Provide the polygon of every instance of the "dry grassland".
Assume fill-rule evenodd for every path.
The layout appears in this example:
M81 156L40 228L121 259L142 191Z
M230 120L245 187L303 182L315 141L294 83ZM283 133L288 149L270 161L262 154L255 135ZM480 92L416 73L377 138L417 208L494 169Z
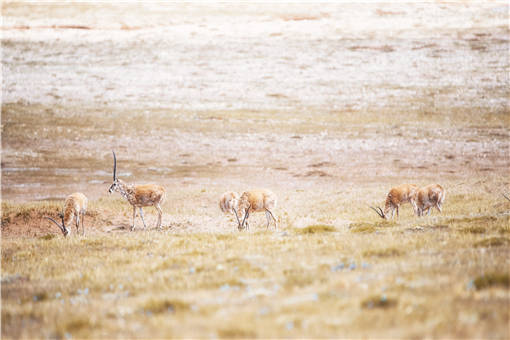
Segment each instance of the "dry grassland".
M6 339L29 338L478 338L509 339L510 203L501 194L510 192L508 6L501 3L294 5L220 5L204 4L162 5L30 4L3 2L2 165L1 336ZM402 206L400 219L384 222L368 206L382 204L390 187L406 182L422 185L438 182L447 190L443 212L420 218L413 216L410 205ZM280 230L266 229L265 214L252 214L249 232L238 232L235 217L220 214L218 199L227 190L241 191L259 187L270 188L279 197L276 213ZM155 229L156 209L145 208L146 231L137 216L137 230L130 232L132 208L118 194L106 195L112 180L112 148L117 154L118 176L127 182L162 184L167 189L162 231ZM59 214L65 196L79 190L89 197L84 236L63 237L45 217Z
M508 333L508 310L510 221L509 206L484 198L475 205L495 206L472 217L470 206L452 197L443 214L418 220L407 213L397 222L382 222L368 211L348 214L354 222L298 226L285 208L281 209L283 231L265 231L263 218L249 233L234 232L234 222L230 232L182 232L177 225L165 226L162 232L156 230L128 232L119 228L102 232L88 231L85 237L75 236L65 239L51 229L41 236L4 238L2 246L2 330L7 337L136 337L142 334L146 337L281 337L285 336L371 337L381 333L391 337L505 337ZM3 205L4 216L12 216L11 224L28 215L40 225L47 224L35 215L57 211L58 205L41 203L29 205ZM88 226L106 211L122 210L114 200L107 207L95 205L87 216ZM130 220L125 216L125 229Z

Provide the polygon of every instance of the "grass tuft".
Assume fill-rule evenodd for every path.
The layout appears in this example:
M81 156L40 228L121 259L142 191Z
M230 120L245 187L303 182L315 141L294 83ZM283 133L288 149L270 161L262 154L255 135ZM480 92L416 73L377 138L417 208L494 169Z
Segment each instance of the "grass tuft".
M363 223L354 223L349 226L351 232L354 233L372 233L376 231L376 227L374 225Z
M152 298L145 302L142 308L144 312L149 312L157 314L168 312L172 312L183 311L189 310L190 307L188 303L179 300L159 299Z
M336 231L336 228L332 226L326 225L311 225L304 228L298 229L297 232L299 234L314 234L321 233L332 232Z
M256 334L253 330L243 329L237 327L233 327L231 328L225 328L218 330L218 336L221 338L230 338L228 339L237 338L255 338Z
M34 293L33 300L34 302L38 302L43 301L48 299L48 295L47 292L43 291L44 292L39 292L35 294Z
M494 286L501 286L506 288L510 288L510 277L508 273L490 273L483 275L479 276L475 279L473 283L477 290L488 288Z
M94 326L87 317L75 317L61 325L61 329L58 329L57 334L61 337L67 337L71 334L76 333L80 331L89 329Z
M391 248L390 246L390 248L375 250L368 250L363 253L364 256L371 257L387 257L400 256L404 254L405 254L405 252L396 248Z
M38 239L45 240L51 240L55 238L55 235L53 234L47 234L43 236Z
M498 232L501 234L509 234L510 232L510 225L505 225L507 226L503 226L499 227Z
M351 232L356 233L372 233L376 231L378 227L379 228L393 227L397 225L398 224L394 221L382 220L382 221L374 223L362 222L351 223L349 226Z
M488 215L481 216L467 217L456 218L452 218L445 222L451 226L453 230L457 230L462 233L466 233L479 234L492 232L501 231L501 225L508 225L510 220L510 216L499 216L499 217Z
M486 231L486 229L484 227L480 226L471 226L464 228L460 229L460 232L464 233L481 234L485 233Z
M503 237L492 237L474 243L475 248L476 247L493 247L506 245L510 245L510 239Z
M362 301L361 306L363 308L369 309L376 308L388 308L393 307L397 305L397 300L393 298L389 298L384 295L375 295L369 297Z

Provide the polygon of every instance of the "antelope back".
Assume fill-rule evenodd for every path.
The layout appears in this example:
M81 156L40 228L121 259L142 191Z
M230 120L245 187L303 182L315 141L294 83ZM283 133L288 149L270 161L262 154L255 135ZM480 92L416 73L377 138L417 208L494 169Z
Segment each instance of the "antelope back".
M402 203L408 202L414 198L418 189L417 185L411 184L405 184L398 186L391 189L390 190L387 197L387 203L390 202L394 205L398 205Z
M430 201L434 203L441 203L444 199L444 189L438 184L432 184L425 187L428 192L428 196Z
M265 189L258 189L245 192L242 194L239 205L246 209L248 206L252 212L263 211L266 209L271 210L276 206L276 195L270 191Z
M145 185L138 185L134 187L133 197L133 201L135 205L146 206L159 204L163 203L166 197L166 190L162 186L154 184L147 184Z
M419 189L416 196L417 198L416 202L418 206L423 209L436 204L441 197L442 187L440 190L435 184L431 184L426 186Z

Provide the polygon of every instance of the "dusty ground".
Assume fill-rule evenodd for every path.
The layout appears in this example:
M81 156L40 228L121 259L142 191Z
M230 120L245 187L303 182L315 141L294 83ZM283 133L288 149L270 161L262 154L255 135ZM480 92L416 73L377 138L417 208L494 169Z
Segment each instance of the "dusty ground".
M510 192L510 150L508 5L503 2L434 4L220 5L115 5L97 4L45 5L6 2L2 6L2 337L163 337L168 336L229 337L359 337L477 337L508 338L508 289L497 285L479 291L472 283L480 275L500 273L508 279L508 204L500 193ZM406 206L399 222L382 226L366 205L381 205L389 188L404 181L422 185L439 182L448 190L444 213L417 220ZM117 195L106 195L112 179L112 149L117 152L119 177L135 183L158 182L167 188L162 230L128 232L132 209ZM226 190L242 191L254 187L268 187L278 195L279 232L264 232L264 216L255 216L251 233L238 235L233 218L220 215L216 199ZM82 191L91 199L86 236L63 240L43 217L56 214L67 193ZM364 301L388 291L397 304L365 309ZM301 230L314 225L327 225L335 231L309 235ZM76 263L64 263L58 254L73 251L81 257ZM93 269L111 251L113 263ZM183 314L166 310L177 303L185 306ZM153 226L157 217L150 207L145 218ZM496 238L498 245L482 247L476 244ZM45 263L37 267L38 251L45 252ZM138 271L142 277L128 278L122 273ZM66 320L56 325L48 315ZM334 269L341 263L356 270ZM121 260L127 254L140 262ZM114 288L131 282L129 289ZM191 277L193 267L201 280Z

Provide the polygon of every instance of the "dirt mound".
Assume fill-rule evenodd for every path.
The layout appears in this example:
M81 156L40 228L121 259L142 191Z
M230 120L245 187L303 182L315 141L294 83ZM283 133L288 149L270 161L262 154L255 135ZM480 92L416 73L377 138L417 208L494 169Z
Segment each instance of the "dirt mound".
M43 237L49 234L56 234L61 235L60 229L46 218L47 216L59 221L58 215L61 209L60 204L46 203L36 203L20 207L18 206L10 206L7 204L2 204L2 217L1 226L2 238L15 238L24 237L28 238L39 237ZM86 232L97 229L92 225L100 225L104 224L102 219L97 211L88 211L85 216L85 226ZM70 227L73 233L76 231L74 221Z

